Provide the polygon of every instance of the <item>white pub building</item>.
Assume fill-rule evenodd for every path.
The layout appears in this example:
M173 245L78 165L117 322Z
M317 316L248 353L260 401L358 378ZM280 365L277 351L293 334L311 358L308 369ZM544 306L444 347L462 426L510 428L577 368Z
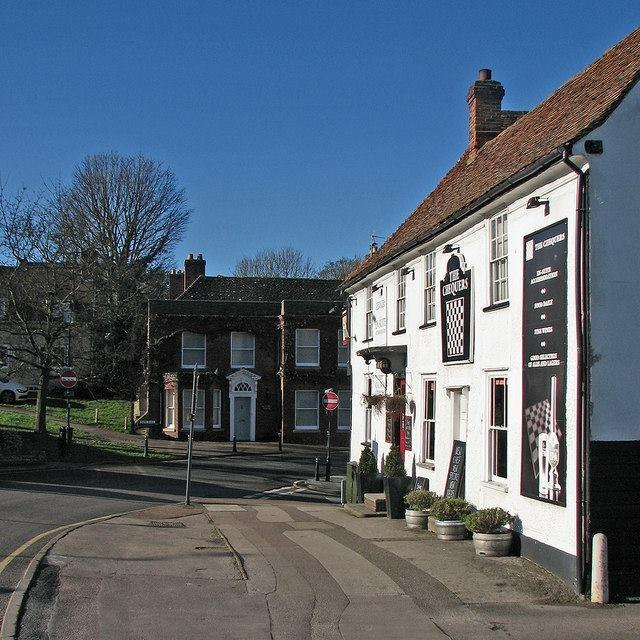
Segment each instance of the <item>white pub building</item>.
M504 89L485 68L468 92L470 145L435 189L382 245L348 276L342 286L348 294L353 389L351 459L357 460L364 442L369 442L380 463L393 442L401 448L408 473L414 472L435 492L461 495L479 507L502 507L517 516L514 525L522 554L545 566L581 592L588 588L591 540L597 531L608 534L613 596L640 595L638 536L640 521L640 333L640 85L640 30L635 31L529 113L501 110ZM386 412L373 398L404 395L404 414ZM453 449L464 460L458 482L448 483Z

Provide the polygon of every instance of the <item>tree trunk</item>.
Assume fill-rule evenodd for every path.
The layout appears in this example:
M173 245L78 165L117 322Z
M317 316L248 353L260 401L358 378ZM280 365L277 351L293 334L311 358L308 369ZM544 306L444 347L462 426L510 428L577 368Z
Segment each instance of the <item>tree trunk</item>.
M36 406L36 431L41 434L46 434L46 415L47 397L49 382L49 369L41 369L39 379L39 385Z

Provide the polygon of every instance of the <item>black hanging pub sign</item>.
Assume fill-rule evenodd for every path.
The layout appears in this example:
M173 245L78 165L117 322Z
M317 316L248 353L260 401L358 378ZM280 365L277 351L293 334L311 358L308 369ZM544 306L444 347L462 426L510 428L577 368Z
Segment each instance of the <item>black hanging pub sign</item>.
M440 289L442 340L442 362L447 363L467 363L473 361L473 328L472 305L472 273L470 268L467 271L463 255L453 253L447 263L447 271L444 278L440 283Z

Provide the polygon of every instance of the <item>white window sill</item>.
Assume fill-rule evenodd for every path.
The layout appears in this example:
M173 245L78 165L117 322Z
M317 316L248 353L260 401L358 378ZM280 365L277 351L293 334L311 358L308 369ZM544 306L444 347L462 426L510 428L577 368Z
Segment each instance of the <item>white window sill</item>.
M337 430L339 432L349 432L351 431L351 427L338 427Z
M481 486L500 492L504 493L508 493L508 485L506 484L494 481L481 481Z
M416 467L419 468L427 470L435 470L435 464L431 462L419 462L421 463L416 463Z
M293 432L319 432L321 428L317 427L295 427Z

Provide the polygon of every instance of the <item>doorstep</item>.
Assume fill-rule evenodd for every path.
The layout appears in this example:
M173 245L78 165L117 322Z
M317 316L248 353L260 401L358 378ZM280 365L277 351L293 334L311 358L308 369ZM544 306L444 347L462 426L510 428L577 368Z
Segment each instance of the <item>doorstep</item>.
M347 503L343 505L344 510L351 515L358 518L386 517L386 511L374 511L369 507L362 503Z

